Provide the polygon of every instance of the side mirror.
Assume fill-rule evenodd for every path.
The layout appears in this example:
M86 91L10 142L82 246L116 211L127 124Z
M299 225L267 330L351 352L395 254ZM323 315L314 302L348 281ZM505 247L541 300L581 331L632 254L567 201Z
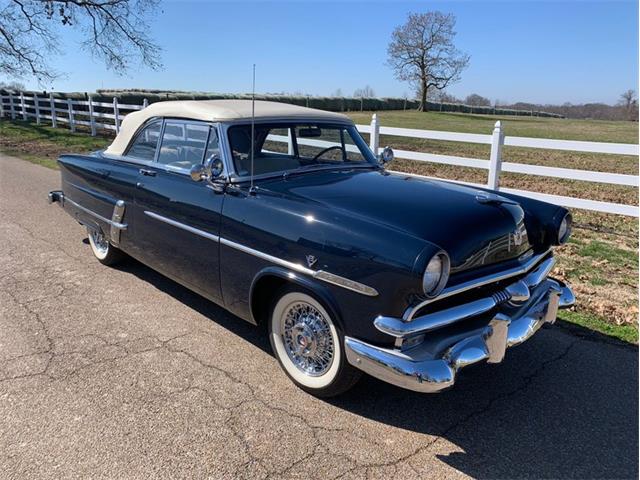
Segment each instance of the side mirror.
M391 162L394 158L394 153L390 146L386 146L383 150L378 159L379 163L384 166L385 165Z
M198 165L193 165L190 170L190 175L192 180L198 182L204 180L206 177L206 170L205 166L201 164L196 164Z
M224 171L224 166L222 161L216 154L204 161L204 164L198 164L191 167L190 171L190 175L193 181L199 182L197 181L207 180L212 182L220 178Z

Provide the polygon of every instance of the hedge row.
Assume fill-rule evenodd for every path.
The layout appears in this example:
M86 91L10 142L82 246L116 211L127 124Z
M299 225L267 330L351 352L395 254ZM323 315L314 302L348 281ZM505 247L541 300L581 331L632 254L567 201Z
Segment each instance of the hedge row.
M256 95L256 99L281 102L325 110L342 112L357 111L409 110L418 109L419 101L401 98L366 98L277 95ZM152 90L139 91L133 90L99 90L90 96L97 102L112 102L113 98L117 97L119 103L141 105L146 98L149 103L170 100L202 100L225 99L250 99L251 95L235 94L222 94L198 92L171 92ZM528 110L503 109L499 108L447 103L428 102L428 110L433 111L468 113L474 114L532 116L564 118L558 114ZM88 99L89 94L80 92L52 92L55 98ZM27 95L42 94L45 92L23 92ZM8 91L0 90L3 95L8 95Z

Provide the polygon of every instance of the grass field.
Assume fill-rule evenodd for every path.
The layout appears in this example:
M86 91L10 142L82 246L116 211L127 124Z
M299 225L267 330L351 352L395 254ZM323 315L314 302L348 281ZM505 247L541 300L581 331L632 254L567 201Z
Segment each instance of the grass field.
M573 285L578 301L573 311L562 313L560 318L633 343L638 343L638 219L579 210L574 212L576 226L571 242L558 250L558 265L553 274ZM490 133L496 120L502 120L507 135L631 143L637 142L638 124L629 122L612 122L506 117L410 112L380 112L381 125L475 133ZM111 142L109 138L91 137L85 133L72 134L64 128L55 129L19 121L0 121L0 150L52 168L56 168L55 159L62 152L84 152L106 147ZM634 174L638 174L638 159L623 156L578 154L527 149L514 149L504 154L511 161ZM638 189L519 175L509 179L506 174L503 186L637 204ZM440 142L388 137L381 141L396 148L479 158L488 158L488 147L454 142ZM395 161L391 168L410 172L482 183L486 181L486 171L434 165L408 161ZM356 123L370 123L371 113L351 114Z

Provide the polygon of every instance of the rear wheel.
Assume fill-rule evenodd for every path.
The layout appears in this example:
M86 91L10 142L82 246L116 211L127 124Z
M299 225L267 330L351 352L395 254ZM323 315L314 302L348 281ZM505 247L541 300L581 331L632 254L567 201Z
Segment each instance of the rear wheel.
M111 245L106 237L103 233L87 227L87 231L91 248L94 255L103 265L114 265L122 261L125 256L123 252L112 245Z
M279 292L272 307L269 323L269 335L272 348L282 368L298 387L316 396L327 397L338 395L352 387L361 376L361 372L347 363L343 345L344 336L322 303L310 294L292 286L286 286Z

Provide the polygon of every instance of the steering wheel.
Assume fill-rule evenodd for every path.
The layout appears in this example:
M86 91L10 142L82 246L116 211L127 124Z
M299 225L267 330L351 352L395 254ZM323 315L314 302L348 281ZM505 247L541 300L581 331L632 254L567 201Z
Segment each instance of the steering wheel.
M324 149L314 156L312 160L314 161L316 160L323 155L328 152L335 149L338 149L342 151L342 147L337 145L335 145Z

